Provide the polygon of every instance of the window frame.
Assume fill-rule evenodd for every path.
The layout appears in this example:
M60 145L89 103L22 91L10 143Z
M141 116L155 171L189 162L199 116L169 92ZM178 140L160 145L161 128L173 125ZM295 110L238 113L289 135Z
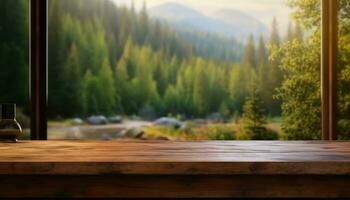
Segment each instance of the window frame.
M48 37L47 33L48 23L48 0L30 0L30 81L31 117L31 140L47 140L47 114L48 92L48 56L47 51ZM337 92L337 49L338 9L338 0L321 0L321 17L322 34L321 38L322 42L321 47L321 133L321 140L337 140L336 128Z
M48 0L31 0L29 5L30 9L30 80L31 120L30 135L31 140L47 140L47 114L48 88L47 90L48 73L47 66L48 68L47 57L48 59L47 50L48 39L47 35L48 19L47 15L48 11Z
M336 115L337 107L337 62L338 40L338 0L321 0L321 27L322 31L321 40L321 96L321 136L322 140L328 140L332 141L337 139L337 119Z

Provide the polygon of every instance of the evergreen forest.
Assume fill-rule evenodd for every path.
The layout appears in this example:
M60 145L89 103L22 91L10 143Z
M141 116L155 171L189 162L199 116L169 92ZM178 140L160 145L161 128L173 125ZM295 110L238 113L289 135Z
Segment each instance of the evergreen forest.
M146 3L140 10L130 6L117 5L112 0L50 0L48 10L48 70L49 89L48 115L51 120L77 118L84 118L94 115L111 116L115 115L143 117L148 120L166 116L172 116L184 119L199 119L217 113L224 118L239 121L250 139L278 139L265 128L269 119L280 118L284 139L295 140L313 140L320 139L320 122L321 114L320 91L320 68L321 44L320 21L320 0L288 0L288 4L293 10L287 34L280 34L278 26L278 19L272 18L269 36L251 34L246 41L242 41L212 33L181 29L161 20L153 18L149 15ZM0 102L16 102L27 116L29 112L29 74L29 13L27 0L0 0ZM338 92L338 123L339 139L350 139L350 4L348 0L340 0L339 23Z

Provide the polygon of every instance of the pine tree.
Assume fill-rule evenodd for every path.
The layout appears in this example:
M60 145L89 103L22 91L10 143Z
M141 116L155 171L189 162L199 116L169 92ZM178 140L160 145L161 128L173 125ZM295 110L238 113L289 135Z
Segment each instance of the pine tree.
M266 103L270 115L276 116L280 115L281 111L281 103L278 99L274 99L273 97L276 93L276 89L281 85L283 78L283 73L280 68L280 62L281 62L279 57L274 57L273 59L269 59L269 64L268 77L267 81L268 83L268 87L266 91L267 95L270 97ZM269 50L272 51L277 51L280 46L280 42L281 43L279 34L278 30L278 26L276 18L274 18L272 24L272 30L270 38L269 46Z
M217 63L215 63L212 61L210 61L207 66L208 80L207 79L208 84L207 93L207 99L209 107L209 112L212 113L218 112L222 103L227 95L227 91L226 87L227 83L227 76L224 74L226 73L224 69L220 68L217 67Z
M244 62L244 64L254 69L256 69L256 52L254 42L254 36L251 34L249 37L249 38L245 47Z
M155 64L156 66L154 70L154 77L157 84L157 90L160 96L162 97L164 96L168 86L169 83L170 85L168 78L169 80L168 73L169 69L169 65L168 62L164 62L162 58L163 58L164 55L161 53L157 53L155 56Z
M257 53L258 67L258 71L257 69L258 75L258 82L261 90L263 91L267 88L266 87L268 80L268 55L265 42L263 36L261 35L259 39L259 44Z
M131 36L129 36L127 40L123 50L124 50L122 56L122 60L123 58L126 64L127 74L130 79L134 78L136 73L136 68L135 57L136 57L135 53L135 49L136 49L134 45L133 40Z
M245 100L249 94L249 85L251 82L254 70L251 68L247 66L242 65L244 66L237 65L239 66L232 66L232 68L230 72L229 79L228 90L231 113L235 113L236 112L240 114L242 113Z
M116 114L116 113L121 111L120 99L118 95L115 87L116 85L114 80L112 71L110 66L109 61L106 57L103 62L99 73L98 80L98 94L97 99L100 106L100 110L101 114L108 115Z
M63 106L64 89L67 79L65 67L68 62L72 43L77 50L80 72L80 78L84 93L83 98L85 114L99 114L107 112L105 106L109 99L105 102L99 92L102 67L107 59L110 66L117 66L112 71L116 95L115 99L121 101L121 108L125 114L137 114L138 110L144 106L152 106L161 113L165 112L163 105L167 90L171 85L174 93L181 97L178 103L179 112L191 115L199 114L194 102L194 90L201 94L205 107L203 115L217 110L223 101L228 99L227 89L225 87L229 82L224 73L228 73L230 63L234 60L241 60L241 46L233 39L226 39L209 34L194 33L189 36L174 30L171 26L156 20L149 18L145 3L139 12L133 7L120 6L108 1L90 0L86 2L79 0L74 1L66 0L53 0L49 5L50 28L49 33L50 41L50 57L54 59L50 63L50 72L53 82L50 87L50 91L58 94L50 102L53 117L60 112L59 108ZM199 56L203 59L203 70L207 77L208 87L200 88L198 83L205 81L200 79L196 69L196 61ZM203 88L207 90L207 98L204 98ZM200 102L197 94L196 103Z
M272 26L271 24L272 29L270 37L270 44L273 45L277 46L278 47L280 45L281 41L279 34L278 27L278 23L276 17L274 17L272 21Z
M136 92L139 108L150 105L154 107L157 106L160 98L159 95L157 91L156 82L154 81L153 74L153 68L154 66L152 52L150 48L148 47L144 47L140 49L139 49L137 57L136 74L136 75L133 81L136 88Z
M169 86L166 91L164 98L164 103L165 109L167 113L165 114L171 114L175 115L180 113L177 112L179 112L178 105L178 101L180 100L175 87L173 86Z
M206 72L205 67L205 63L202 59L198 58L196 62L195 71L194 87L193 92L193 103L196 109L198 115L203 116L209 109L208 99L211 98L207 96L207 89L209 88L208 79L208 75Z
M262 105L262 101L257 90L254 85L250 96L246 98L246 100L244 104L243 120L244 124L244 128L249 131L253 131L264 128L264 127L267 123L265 117L265 110L264 110Z
M121 107L120 110L122 112L126 112L128 111L127 106L129 100L129 94L128 90L129 78L127 70L127 66L126 62L124 58L121 58L118 63L117 65L115 75L116 73L116 86L117 94L120 98Z
M146 1L143 1L143 5L139 15L139 29L137 35L138 35L137 39L139 44L144 44L146 41L146 37L147 39L149 31L148 28L148 17Z
M84 93L82 94L83 100L83 108L84 114L85 116L92 115L96 115L100 114L100 105L98 101L98 95L99 91L98 84L98 78L92 74L92 73L89 69L85 74L83 80L82 86L83 88L82 92Z
M258 61L258 65L257 78L258 88L256 88L260 91L265 91L261 93L261 97L263 101L265 106L266 106L266 102L271 102L272 99L271 92L267 91L270 89L269 82L269 72L268 59L268 55L267 48L263 36L260 36L259 42L258 53L257 51Z
M62 75L62 84L61 86L62 90L60 95L62 95L62 100L65 105L61 107L60 113L65 117L75 117L79 116L82 112L82 108L81 87L82 89L81 82L81 74L80 67L79 54L76 45L73 43L70 49L68 57L66 62L63 68Z
M49 117L57 117L63 102L61 93L62 89L62 74L63 66L66 61L65 56L63 50L63 41L64 37L63 28L63 20L60 16L61 12L60 1L48 1L49 6L48 19L49 28L48 31L48 40L50 41L48 44L48 58L49 56L48 63L49 68L48 75L48 89L50 94L55 94L55 98L50 98L50 101L48 105L48 113Z
M178 106L178 112L182 114L186 114L190 116L194 114L193 96L194 80L194 71L193 67L191 67L183 65L178 75L176 85L176 91L179 99Z
M265 111L263 107L263 103L260 97L260 95L254 84L252 87L251 95L245 100L244 107L243 117L242 119L244 132L253 140L273 140L278 139L278 135L274 132L270 131L265 127L267 123L266 120L265 115Z

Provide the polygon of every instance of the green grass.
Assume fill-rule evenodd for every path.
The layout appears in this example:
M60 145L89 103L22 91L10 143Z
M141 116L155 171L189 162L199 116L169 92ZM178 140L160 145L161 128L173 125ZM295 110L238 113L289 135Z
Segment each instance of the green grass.
M144 138L152 140L152 139L165 138L169 140L178 140L182 141L193 140L250 140L250 136L243 132L240 124L232 123L227 124L218 124L196 125L192 125L186 130L177 130L168 128L160 127L150 127L144 129L145 133ZM279 133L279 137L282 138L280 123L271 123L267 125L267 128Z

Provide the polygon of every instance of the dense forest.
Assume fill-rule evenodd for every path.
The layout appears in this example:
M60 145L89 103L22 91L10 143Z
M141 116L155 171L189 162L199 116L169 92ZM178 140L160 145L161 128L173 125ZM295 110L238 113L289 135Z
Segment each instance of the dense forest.
M29 75L28 77L29 69L29 28L28 17L29 13L28 8L28 1L22 0L15 0L13 1L9 0L1 1L0 2L0 102L16 102L21 107L28 107L29 101Z
M49 101L50 116L74 117L95 114L102 114L107 115L116 114L157 116L176 115L183 115L187 117L202 117L217 111L228 116L235 114L241 115L245 99L250 94L252 82L259 82L260 90L265 92L263 100L270 115L280 115L280 101L273 99L274 89L280 85L282 78L282 73L278 66L280 61L269 61L267 44L278 47L282 40L278 33L277 22L274 21L271 36L268 42L261 36L258 40L252 35L244 47L233 39L195 31L176 30L164 22L149 18L145 4L141 11L137 11L132 7L118 6L110 1L88 0L51 0L49 7L49 38L50 94L56 96Z
M139 12L134 7L118 6L109 0L49 0L49 27L48 31L49 43L49 117L53 119L58 118L86 117L90 115L135 115L147 118L172 115L179 115L189 118L203 117L218 112L229 118L241 116L248 126L256 126L253 131L257 130L266 123L265 116L282 116L282 129L289 139L319 139L320 131L320 0L289 0L289 6L294 7L293 20L289 26L287 35L283 37L279 34L277 20L273 20L269 38L252 34L243 45L232 38L226 38L209 33L179 30L164 22L149 17L145 4ZM12 101L24 108L28 107L28 0L0 0L0 102ZM350 3L346 0L340 0L339 51L339 103L338 110L340 139L350 139Z

